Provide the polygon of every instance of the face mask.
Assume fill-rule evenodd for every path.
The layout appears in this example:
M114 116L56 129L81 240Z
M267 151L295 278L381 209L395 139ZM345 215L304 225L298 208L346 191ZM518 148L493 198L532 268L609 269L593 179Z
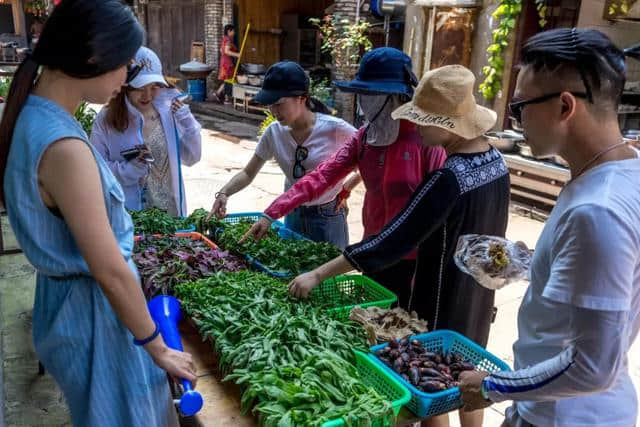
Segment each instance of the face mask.
M358 107L362 112L367 122L366 143L372 146L387 146L395 142L399 134L400 122L392 119L391 114L394 110L401 105L400 98L396 95L358 95Z

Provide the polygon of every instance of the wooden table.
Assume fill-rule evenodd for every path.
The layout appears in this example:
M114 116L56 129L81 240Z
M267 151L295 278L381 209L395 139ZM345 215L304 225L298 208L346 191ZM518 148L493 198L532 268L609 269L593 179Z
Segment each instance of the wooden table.
M236 109L241 106L242 111L246 113L250 113L253 111L267 112L267 108L252 104L251 102L254 96L260 91L260 87L235 83L233 84L232 93L233 107Z
M198 373L198 379L196 390L200 392L204 400L204 406L196 417L201 426L232 427L253 427L257 425L255 418L250 415L241 415L240 408L241 389L233 383L222 383L221 376L218 366L217 359L213 353L210 343L203 343L195 328L186 322L179 325L185 351L192 354ZM404 408L400 414L396 426L409 426L417 421L414 415Z

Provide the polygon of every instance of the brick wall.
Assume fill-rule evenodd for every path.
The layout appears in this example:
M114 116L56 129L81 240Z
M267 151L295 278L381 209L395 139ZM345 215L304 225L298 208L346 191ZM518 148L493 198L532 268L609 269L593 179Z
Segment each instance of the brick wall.
M221 42L223 35L224 25L233 23L233 0L205 0L204 11L205 43L205 57L206 63L213 66L214 70L210 75L207 82L208 96L217 88L217 79L220 54Z
M205 59L206 63L214 67L214 71L211 73L207 82L207 91L209 96L217 87L216 83L217 77L217 72L219 63L223 24L222 20L224 8L224 0L205 0L204 11L205 45Z
M336 108L340 117L353 124L355 116L355 95L337 90L335 93ZM355 22L358 0L335 0L335 6L334 13L339 15L343 19L348 19L351 23ZM355 76L356 68L344 68L334 70L334 80L350 80Z

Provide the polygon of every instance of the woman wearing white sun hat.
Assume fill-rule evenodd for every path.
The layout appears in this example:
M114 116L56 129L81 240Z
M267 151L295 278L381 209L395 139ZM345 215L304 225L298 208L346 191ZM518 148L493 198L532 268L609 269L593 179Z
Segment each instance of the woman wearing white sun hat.
M343 255L312 271L299 276L290 283L290 291L295 296L306 297L312 289L325 279L356 269L366 274L394 264L413 248L418 247L418 260L408 308L429 322L430 329L451 329L459 332L484 346L487 342L493 314L494 292L482 287L456 267L453 258L459 236L466 234L481 234L504 236L506 231L510 193L510 184L507 166L499 152L490 146L483 134L493 127L496 121L496 113L476 104L473 94L475 78L469 70L459 64L439 68L426 73L417 88L412 102L405 104L393 112L393 118L408 120L418 125L423 144L444 146L448 157L444 167L427 175L404 209L377 234L346 248ZM482 425L482 412L460 414L463 427ZM424 425L448 425L448 417L444 416L425 421Z
M139 73L98 115L94 123L90 140L106 161L124 190L126 207L131 210L139 210L154 207L162 209L175 216L186 216L186 200L181 165L191 166L199 161L201 156L201 126L191 113L189 107L177 99L182 93L168 84L163 75L161 62L153 51L142 46L137 53L134 62L142 67ZM127 157L124 152L141 148L136 157Z

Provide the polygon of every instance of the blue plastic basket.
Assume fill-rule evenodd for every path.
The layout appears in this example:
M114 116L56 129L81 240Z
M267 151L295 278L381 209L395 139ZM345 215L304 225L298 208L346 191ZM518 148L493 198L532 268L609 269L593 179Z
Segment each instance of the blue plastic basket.
M249 255L245 255L246 260L252 267L273 277L285 279L293 277L291 273L286 271L278 271L270 269ZM279 237L286 240L302 240L307 238L289 229L280 221L273 221L271 227L276 230ZM267 218L262 212L250 212L248 213L237 213L227 215L223 220L223 222L230 223L237 223L243 220L257 221L261 218Z
M420 341L429 352L454 352L463 355L469 362L474 364L478 370L488 372L507 371L511 368L500 359L469 339L456 332L448 330L439 330L433 332L417 335L410 338ZM412 395L411 399L407 406L415 415L422 419L446 413L461 408L462 404L460 390L456 387L435 393L426 393L419 390L376 357L377 351L389 345L386 343L372 347L370 357L409 389Z
M176 230L176 233L185 233L194 232L196 231L196 227L195 225L191 225L189 228Z
M250 212L248 213L242 213L230 214L226 216L223 220L223 222L232 223L237 223L245 219L253 221L257 221L262 218L267 218L264 214L260 212ZM305 239L308 240L307 238L287 228L286 228L285 224L279 221L272 221L272 228L277 231L279 236L283 239L288 239L301 240Z

